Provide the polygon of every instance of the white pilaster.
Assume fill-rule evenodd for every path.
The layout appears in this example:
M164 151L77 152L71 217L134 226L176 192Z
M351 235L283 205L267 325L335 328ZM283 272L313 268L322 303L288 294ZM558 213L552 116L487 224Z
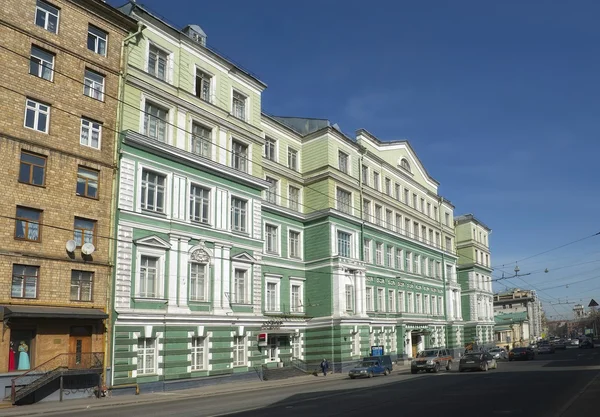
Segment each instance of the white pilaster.
M343 268L333 268L333 277L332 275L333 283L333 316L339 317L345 310L345 289L342 283L344 279L344 272Z
M181 128L176 129L175 137L173 144L175 146L182 149L189 150L189 146L187 146L186 139L187 132L191 130L191 125L187 124L186 116L186 112L182 109L178 109L177 116L177 126Z
M227 165L227 153L228 145L227 130L221 127L219 133L218 144L219 142L219 149L217 150L218 154L218 162L224 165Z
M177 235L170 235L170 243L172 250L170 254L168 273L166 278L168 290L168 308L177 307L178 303L177 284L179 279L178 270L178 262L181 250L180 245L180 241L181 237Z
M406 353L408 358L412 358L413 357L412 352L412 331L407 331L405 336L405 340L407 340L406 347Z
M214 310L216 314L223 313L223 298L222 281L223 267L224 261L222 253L222 247L215 245L214 250L214 284L212 288L212 294L213 304Z
M188 239L182 239L180 242L180 251L179 255L180 259L179 268L180 272L179 281L179 299L178 306L182 308L189 310L188 303L188 286L189 254L189 250L191 246L187 240Z
M186 218L186 209L187 205L186 203L187 189L186 178L178 175L173 175L173 187L172 202L173 206L172 217L175 219L184 221Z
M230 311L231 291L231 271L230 252L231 248L226 246L221 246L221 255L223 258L223 269L221 273L222 277L222 294L221 298L223 301L222 308L227 311ZM248 278L250 281L250 273Z

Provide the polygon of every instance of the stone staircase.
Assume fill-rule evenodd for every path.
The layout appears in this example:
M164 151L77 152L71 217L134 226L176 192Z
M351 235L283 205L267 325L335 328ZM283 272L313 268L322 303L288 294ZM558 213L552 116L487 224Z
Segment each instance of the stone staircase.
M291 365L278 368L269 368L263 367L262 374L264 380L272 381L273 380L280 380L294 377L307 375L307 373Z

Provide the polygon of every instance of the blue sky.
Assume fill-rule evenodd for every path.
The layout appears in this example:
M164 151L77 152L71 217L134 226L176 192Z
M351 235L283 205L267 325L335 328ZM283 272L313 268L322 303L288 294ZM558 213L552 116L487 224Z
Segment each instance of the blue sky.
M493 265L504 266L509 276L517 261L600 232L597 212L600 206L599 119L600 29L596 21L600 11L600 3L593 1L556 2L516 0L508 1L407 1L305 0L298 2L257 0L253 1L144 0L139 1L178 27L197 23L207 32L209 45L250 71L270 86L263 95L263 110L269 114L329 118L351 136L357 128L365 128L383 140L408 139L432 176L441 183L439 192L455 204L457 214L473 213L494 230L490 238ZM546 313L553 318L570 316L572 305L555 303L580 301L586 305L593 296L600 303L600 235L518 263L524 280L503 280L504 285L537 288L544 300ZM113 6L124 3L119 0L108 0ZM501 277L499 268L493 274Z

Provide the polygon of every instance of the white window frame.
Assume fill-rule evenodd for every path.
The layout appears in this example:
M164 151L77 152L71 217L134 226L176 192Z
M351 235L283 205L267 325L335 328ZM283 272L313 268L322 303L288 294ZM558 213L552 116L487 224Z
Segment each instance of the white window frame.
M264 300L264 310L271 313L276 312L281 312L281 276L265 275ZM269 305L269 284L274 285L274 296L273 305Z
M336 209L341 212L343 213L352 215L353 213L353 193L350 191L338 186L336 186ZM347 193L349 197L347 211L343 209L337 194L340 192Z
M412 313L416 312L415 311L415 301L414 303L415 297L413 292L407 292L407 312Z
M231 103L231 114L236 118L248 122L249 102L249 96L236 89L232 88ZM237 112L236 107L234 104L234 100L238 100L242 97L243 105L243 115Z
M193 87L193 95L202 100L213 104L214 99L215 83L216 83L215 76L204 69L196 65L194 68L194 72L193 76L194 80ZM205 75L209 78L209 95L208 99L204 98L201 90L200 97L196 94L198 86L198 78L204 79L204 77L198 77L199 72Z
M377 296L377 302L376 311L379 312L384 312L386 311L385 298L384 288L377 288L376 294Z
M165 268L166 250L162 249L146 247L141 245L136 247L136 256L135 289L134 298L145 299L164 299L165 277ZM141 285L141 260L142 256L158 258L157 266L156 291L156 297L142 297L139 292Z
M300 212L302 204L301 199L301 188L297 186L293 185L289 184L291 185L288 185L288 208L292 210ZM297 190L297 200L292 199L291 189L292 190L293 189Z
M251 201L246 198L241 197L236 195L231 195L229 201L229 214L230 230L237 233L242 233L246 234L249 233L249 225L250 209L250 205ZM234 209L233 204L234 200L238 200L245 203L245 207L242 209L244 213L245 220L242 225L241 223L239 229L234 227L233 217L234 219L233 212Z
M169 174L156 170L152 167L140 166L138 176L139 180L137 204L140 212L155 213L167 215L171 212L169 210L170 194L169 195L170 188L169 186L170 182L170 178ZM143 179L143 175L144 171L148 171L159 176L163 176L165 179L164 183L163 202L163 211L154 210L145 208L142 207L142 197ZM156 200L155 205L156 207Z
M346 230L338 229L336 229L335 238L336 254L339 256L347 257L348 258L352 258L353 252L353 233ZM348 241L349 241L348 246L348 254L342 254L339 249L340 247L340 233L342 233L349 236Z
M148 39L147 43L146 54L144 66L145 71L150 75L154 77L159 80L172 84L172 75L173 53L167 49ZM156 62L157 67L155 69L157 74L153 74L150 70L149 59L150 61L150 53L152 48L155 48L160 55L160 51L166 55L165 64L165 75L164 79L158 76L158 61L159 63L158 55Z
M398 291L398 312L402 313L406 312L406 307L405 292L403 291Z
M345 286L345 311L348 312L354 312L355 310L355 306L356 302L355 297L355 286L352 284L348 284L348 282Z
M422 294L420 293L416 293L415 296L416 312L417 314L421 314L423 313Z
M212 203L213 189L199 184L190 180L188 189L187 208L188 215L187 218L190 222L197 224L212 225ZM199 198L191 192L193 188L197 188L203 190L208 193L207 198ZM195 208L192 211L192 205L195 205L200 202L200 220L195 219ZM205 208L203 201L208 200Z
M272 176L266 175L265 180L270 184L268 189L265 192L265 198L266 202L273 204L278 205L280 193L280 183L281 183L280 179L276 178Z
M367 238L363 238L363 260L367 263L372 263L372 258L371 249L372 239Z
M213 155L215 128L214 126L210 126L202 121L201 121L192 118L190 126L190 140L189 144L190 146L189 151L195 155L198 155L202 157L211 159ZM194 132L196 127L209 131L209 135L205 137L200 135L195 135ZM196 152L194 146L196 142L200 142L200 152ZM167 121L167 131L169 126Z
M234 169L239 171L248 173L252 172L251 161L251 146L246 142L237 138L232 137L230 141L231 145L231 155L230 153L231 162L230 166ZM238 154L234 151L234 147L237 143L245 148L245 156L235 156ZM238 165L236 168L235 164L236 158L242 158L238 160Z
M264 150L264 157L268 160L274 162L278 162L278 157L279 141L271 137L265 137Z
M375 204L375 222L378 226L382 226L383 218L383 208L381 205Z
M387 311L390 312L395 313L396 311L395 298L396 300L396 294L395 290L391 289L388 289L388 295L387 293L388 298L387 303L388 303L388 307Z
M380 190L380 173L376 171L373 171L373 188L378 191Z
M394 268L394 262L393 247L387 245L385 249L386 251L386 258L387 266L390 268Z
M409 251L406 251L405 256L405 267L404 269L406 272L413 273L413 253Z
M350 174L350 156L347 152L340 150L338 150L338 170L343 173L348 174ZM342 159L344 159L344 164L342 164ZM342 158L343 155L346 158Z
M375 311L374 303L374 299L375 295L374 288L373 286L368 286L366 287L365 296L365 305L367 312L371 312ZM370 298L369 296L370 293Z
M207 368L208 356L208 337L204 336L192 336L191 344L190 348L191 358L191 371L206 371L208 367ZM196 342L201 341L201 344Z
M353 332L352 335L352 342L351 340L352 346L352 356L360 356L361 351L360 334L359 332Z
M170 106L165 106L164 104L153 99L144 99L142 103L142 109L140 121L140 132L144 135L152 139L162 143L170 143L170 132L171 124L170 120L172 113ZM166 117L163 119L149 113L147 106L149 105L166 112ZM150 136L150 128L151 118L156 120L156 136ZM159 136L160 128L160 123L164 123L164 140L161 140Z
M268 222L264 222L263 231L264 229L264 252L273 255L281 255L281 231L282 229L280 225ZM269 248L269 240L267 234L268 234L267 229L270 228L275 228L275 235L271 234L274 240L272 243L274 247Z
M54 67L56 55L52 52L51 52L32 43L30 53L30 66L29 73L37 77L52 82L54 74ZM40 55L34 55L34 49L38 50L51 56L52 60L48 61ZM31 64L32 58L36 58L36 64L38 67L37 73L32 74L31 71ZM44 69L49 69L49 78L44 77Z
M84 71L84 95L99 101L104 101L106 79L105 75L93 70L86 67ZM97 79L91 78L91 76L99 77ZM101 78L101 82L97 81ZM86 89L90 90L86 93Z
M403 249L399 248L396 248L396 255L395 253L396 259L396 268L400 270L404 270L404 253Z
M234 304L247 305L251 304L252 300L251 296L252 278L251 274L252 272L250 265L243 263L239 263L235 262L232 264L231 277L231 303ZM243 299L240 299L236 291L235 281L236 279L235 274L236 270L243 271L244 273L244 290Z
M424 294L423 298L424 308L424 313L426 314L430 314L430 306L431 308L430 301L430 297L428 294Z
M296 278L290 278L290 313L304 313L304 286L305 282L304 279ZM299 306L294 306L294 295L292 290L294 286L299 286L299 299L300 303Z
M101 149L102 129L102 123L83 117L81 118L80 133L80 145L88 147L94 149L99 150ZM92 138L94 133L97 133L98 142L98 146L96 147L92 145ZM84 131L87 131L88 143L84 143Z
M95 39L94 45L94 49L89 49L89 45L86 39L86 45L90 51L102 56L106 56L107 52L108 44L108 32L92 24L88 24L88 40L91 34ZM103 41L104 43L104 53L101 53L99 47ZM104 37L101 36L104 35Z
M384 246L382 242L376 242L375 247L375 252L376 256L375 257L375 261L376 265L383 265L383 246Z
M208 302L210 292L209 288L210 282L210 263L190 262L188 263L189 279L189 292L188 297L189 301L196 302ZM203 285L204 289L203 294L198 294L198 291L196 291L197 297L192 299L192 288L194 287L192 284L192 269L193 265L197 265L203 268L203 279L204 283Z
M158 343L158 337L138 337L137 346L137 356L136 375L154 375L158 374L158 352L159 348ZM153 366L152 368L146 368L146 358L150 356L151 355ZM148 340L153 342L153 347L147 347ZM140 350L140 340L143 340L143 346ZM147 353L152 350L151 354Z
M44 133L48 133L50 122L50 114L51 106L30 98L26 98L25 114L24 119L24 127L30 129L40 132ZM26 125L27 119L27 114L29 110L34 111L34 126L30 127ZM37 127L39 122L39 118L40 114L46 114L46 122L43 130L39 130ZM47 108L43 111L42 107ZM30 104L33 103L33 105Z
M288 242L288 257L292 259L297 259L302 260L303 258L303 233L301 230L290 228L288 226L288 238L287 236ZM298 252L297 256L292 256L291 253L290 249L291 245L291 233L297 233L298 235Z
M288 168L294 171L299 171L299 154L298 150L290 146L288 146L287 156L288 160ZM295 161L294 164L291 163L291 159ZM292 158L291 156L293 153L294 157Z
M60 8L57 7L45 1L39 0L36 3L36 10L34 16L34 24L39 27L41 27L46 30L52 33L58 34L60 19ZM49 14L56 17L56 29L57 30L53 31L48 28L48 18ZM42 11L45 15L45 22L44 26L40 26L36 23L38 11ZM57 10L56 14L49 10L39 6L41 5L45 5Z
M248 354L247 343L247 335L238 336L240 335L234 335L232 342L232 354L233 352L232 365L234 367L246 367L248 362L247 358Z

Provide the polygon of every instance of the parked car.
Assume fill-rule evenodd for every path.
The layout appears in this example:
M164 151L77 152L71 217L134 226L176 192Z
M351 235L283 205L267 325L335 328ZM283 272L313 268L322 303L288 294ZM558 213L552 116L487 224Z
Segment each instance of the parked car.
M497 369L497 362L495 358L489 353L481 352L468 352L460 359L459 366L459 372L463 372L466 370L475 370L486 371L489 369Z
M555 353L555 348L552 344L548 343L544 343L539 345L537 350L538 354L551 354Z
M441 369L451 370L453 358L446 348L436 348L434 349L429 349L419 352L416 357L411 363L411 373L415 374L423 370L436 373Z
M393 369L393 363L390 356L388 355L384 355L380 356L375 356L367 357L363 358L363 361L378 361L380 365L387 369L389 373L391 373Z
M580 342L579 339L575 338L572 338L570 342L571 346L579 346Z
M535 357L535 354L533 350L533 349L525 347L519 347L517 348L513 348L509 353L509 361L518 360L527 360L532 359L532 361Z
M561 340L558 340L553 343L554 349L565 350L566 350L567 344L565 340L563 339L559 339Z
M353 368L349 372L349 378L353 379L361 377L366 377L371 378L376 375L389 375L389 372L387 368L381 365L381 362L376 360L363 360L360 364Z
M585 339L579 344L579 348L594 348L594 345L591 339Z
M488 353L495 359L508 359L508 354L504 348L493 348L488 351Z

